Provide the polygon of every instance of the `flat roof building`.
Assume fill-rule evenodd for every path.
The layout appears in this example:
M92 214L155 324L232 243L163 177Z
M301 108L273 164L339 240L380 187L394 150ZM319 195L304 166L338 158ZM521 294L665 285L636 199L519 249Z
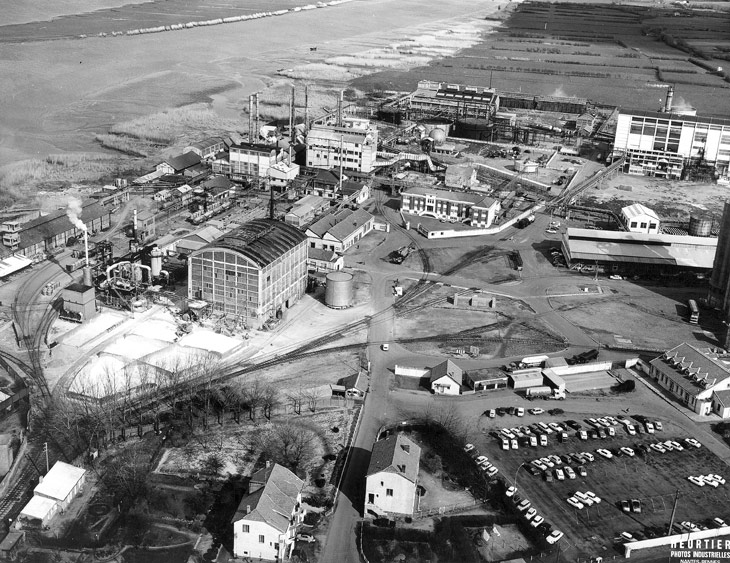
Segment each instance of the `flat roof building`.
M281 222L267 219L256 219L226 234L200 249L193 251L188 258L188 298L207 301L214 310L243 318L247 325L259 328L268 320L281 315L302 297L306 289L307 271L307 236L296 228Z
M367 120L344 118L342 126L324 125L314 125L307 134L307 166L328 169L341 167L345 170L350 170L366 173L373 171L377 155L378 129Z
M401 193L401 212L435 218L443 220L468 223L473 227L487 228L491 226L498 214L501 208L499 200L478 192L452 191L429 187L414 186Z

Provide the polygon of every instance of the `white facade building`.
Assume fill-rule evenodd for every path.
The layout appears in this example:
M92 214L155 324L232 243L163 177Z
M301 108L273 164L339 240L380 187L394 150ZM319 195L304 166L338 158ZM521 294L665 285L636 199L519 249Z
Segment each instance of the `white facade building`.
M626 156L624 172L669 178L680 178L684 167L691 162L703 161L714 165L720 175L727 177L730 164L730 120L697 116L645 111L620 112L618 119L614 142L614 154Z
M352 210L344 209L338 212L329 213L308 227L306 231L310 248L324 249L339 252L344 252L373 230L374 226L374 217L363 209Z
M412 515L415 508L416 501L421 448L403 434L399 433L374 443L366 478L366 488L364 512L366 516L373 516L377 517L389 514Z
M74 498L82 491L86 476L86 470L63 462L57 461L34 489L34 495L18 516L21 527L23 522L39 522L44 526L48 524L54 515L67 509Z
M461 387L463 379L463 370L449 360L447 360L433 367L430 372L430 385L432 390L435 394L458 395L461 393Z
M660 220L656 213L652 210L640 204L635 204L621 208L621 216L628 231L632 232L648 234L658 234L660 231Z
M378 132L376 127L367 120L354 118L344 118L342 126L314 125L310 130L307 136L307 165L311 167L327 169L337 168L341 165L344 170L351 170L365 173L369 173L373 170L377 154Z
M447 221L460 222L468 222L473 227L487 228L491 226L501 210L501 201L481 193L474 192L454 191L416 186L408 189L401 194L401 211L405 213L436 218Z
M267 463L267 466L254 474L249 484L249 494L242 499L238 509L232 520L234 535L234 556L242 558L255 558L276 561L280 561L289 558L294 547L297 530L304 518L306 512L301 506L301 493L304 483L295 474L280 465Z

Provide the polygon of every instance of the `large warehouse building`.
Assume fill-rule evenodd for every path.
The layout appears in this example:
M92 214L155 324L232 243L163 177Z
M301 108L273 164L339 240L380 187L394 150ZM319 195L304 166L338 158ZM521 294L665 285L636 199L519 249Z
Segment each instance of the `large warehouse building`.
M281 222L264 219L257 219L237 228L191 254L188 261L188 298L203 300L211 304L214 311L218 311L243 318L248 326L259 329L268 319L276 317L292 306L305 292L307 276L307 236L296 228Z
M709 164L713 164L720 175L727 177L730 163L730 120L724 119L646 111L633 111L619 113L614 142L614 154L626 156L624 172L632 174L641 174L666 178L681 178L685 166L692 162L704 161Z
M605 267L607 272L616 273L646 273L657 274L663 271L675 273L679 271L700 272L709 271L713 265L718 239L711 237L683 236L568 228L563 235L562 246L563 253L570 264L599 265Z

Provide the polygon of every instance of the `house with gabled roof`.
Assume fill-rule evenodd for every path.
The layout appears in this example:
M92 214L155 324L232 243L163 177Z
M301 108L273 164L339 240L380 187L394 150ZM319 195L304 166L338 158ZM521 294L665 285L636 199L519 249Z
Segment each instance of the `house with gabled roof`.
M366 488L364 510L365 515L377 517L386 516L390 514L403 515L412 515L416 507L417 491L421 448L401 432L376 442L373 446L369 465L366 476Z
M430 387L435 394L459 395L461 392L461 388L464 378L464 374L462 369L450 360L446 360L430 369Z
M297 530L303 520L305 512L301 504L301 494L304 483L292 472L279 464L267 462L267 466L253 474L249 483L249 492L242 500L232 520L234 535L234 557L256 558L275 561L289 558L294 547Z
M316 248L330 250L338 252L344 252L374 229L374 217L363 209L352 210L348 209L327 214L308 227L306 231L310 248Z
M184 154L169 158L156 166L156 171L165 174L181 174L201 163L201 159L200 156L193 152L185 152Z
M728 398L726 391L730 390L730 355L720 349L708 347L700 347L687 343L682 343L651 361L649 365L649 374L662 387L667 390L692 411L701 415L710 415L713 411L719 414L726 411L724 405Z

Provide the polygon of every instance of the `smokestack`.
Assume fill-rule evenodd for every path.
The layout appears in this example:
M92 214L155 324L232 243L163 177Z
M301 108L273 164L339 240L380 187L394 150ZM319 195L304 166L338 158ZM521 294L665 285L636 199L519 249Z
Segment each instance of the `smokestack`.
M134 209L133 216L133 238L136 242L137 238L138 226L137 215L137 211L138 210Z
M83 285L90 287L92 287L92 278L91 267L87 266L83 268Z
M343 123L343 97L344 91L342 90L341 89L340 94L338 100L338 109L337 122L337 126L341 127Z
M249 135L249 142L253 142L253 130L252 132L253 126L253 95L249 95L249 107L248 111L249 115L249 125L248 129Z
M305 136L308 131L309 126L308 117L308 85L305 85L305 94L304 121L304 132Z
M291 91L291 95L289 111L289 117L290 139L290 146L294 141L295 137L294 128L294 115L295 93L295 88L296 87L292 86Z
M670 85L667 93L665 106L663 111L667 113L671 112L672 108L673 99L674 93L674 89L673 85Z
M85 264L87 268L90 266L89 259L88 236L88 231L84 229L84 236L85 258Z
M255 95L255 140L251 142L258 142L260 132L259 117L259 95L257 92Z

